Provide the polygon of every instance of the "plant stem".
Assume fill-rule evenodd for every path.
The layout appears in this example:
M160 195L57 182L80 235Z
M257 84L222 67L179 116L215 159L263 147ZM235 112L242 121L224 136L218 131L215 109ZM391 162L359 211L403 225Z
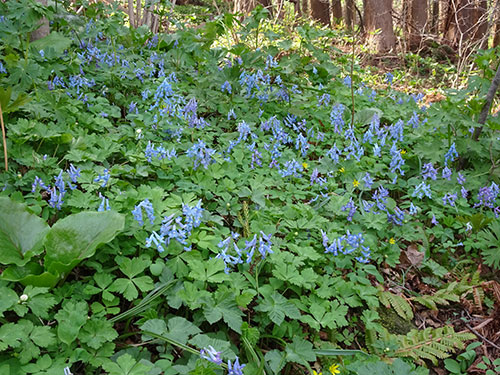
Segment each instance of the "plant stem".
M7 152L6 133L3 119L3 115L1 103L0 104L0 121L2 133L3 144L4 152L4 156L5 170L7 173L8 169L8 159Z

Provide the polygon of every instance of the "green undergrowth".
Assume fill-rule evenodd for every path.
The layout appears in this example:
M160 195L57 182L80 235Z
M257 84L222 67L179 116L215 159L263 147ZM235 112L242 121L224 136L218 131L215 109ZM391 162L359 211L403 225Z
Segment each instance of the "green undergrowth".
M499 117L490 117L478 142L470 140L493 70L490 62L498 51L483 53L481 74L471 76L466 90L448 91L445 100L427 107L419 94L408 95L391 87L404 78L395 74L371 78L346 54L332 60L326 42L336 31L319 30L305 23L296 27L292 39L285 26L267 27L267 13L259 8L242 23L227 14L196 28L179 27L175 33L151 35L144 29L130 30L122 13L74 15L26 1L0 3L0 97L6 131L8 170L0 174L0 373L18 374L274 374L339 373L346 374L427 374L429 368L462 351L476 336L453 326L419 329L420 314L425 310L453 311L462 301L480 305L486 315L496 303L479 270L495 273L499 266L498 187ZM30 43L30 34L42 14L56 22L49 37Z

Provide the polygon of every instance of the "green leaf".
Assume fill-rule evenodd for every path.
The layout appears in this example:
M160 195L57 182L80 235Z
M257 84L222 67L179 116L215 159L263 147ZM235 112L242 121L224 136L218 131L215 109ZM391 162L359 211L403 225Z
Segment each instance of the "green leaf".
M91 348L98 349L106 342L112 342L117 336L118 338L118 334L113 328L112 323L106 320L98 319L92 319L88 320L81 330L78 336L81 341L91 347Z
M196 259L190 259L189 264L192 270L189 274L191 278L205 282L209 282L218 283L229 279L228 275L224 273L225 266L224 262L220 259L216 258L212 258L207 261L203 261Z
M308 366L308 362L312 362L316 360L316 355L313 349L313 344L299 337L295 337L292 343L288 344L285 349L286 353L286 362L294 362Z
M231 329L241 334L242 316L243 314L236 304L234 294L230 292L224 292L222 293L215 293L215 299L208 298L203 310L205 317L210 324L212 324L222 319L226 322Z
M63 307L55 316L55 318L58 322L57 334L60 340L68 345L70 345L75 340L79 333L81 328L87 320L88 304L82 301L78 302L68 301Z
M124 216L112 211L106 211L104 212L83 212L69 216L57 222L50 230L45 239L44 245L46 250L45 263L45 267L49 272L63 276L68 274L72 269L84 259L93 256L97 247L102 244L110 242L124 227Z
M0 296L1 294L0 303L0 317L3 317L3 311L7 311L19 301L19 298L16 292L15 292L10 288L2 286L0 286Z
M270 367L273 371L274 374L279 374L282 369L286 363L285 358L285 353L275 349L266 353L264 358L268 362Z
M259 304L255 309L257 311L267 312L269 317L273 323L280 326L286 316L292 319L300 319L300 313L297 307L276 291L271 295L264 296L264 297Z
M40 254L43 250L42 243L49 229L47 223L39 217L29 212L27 206L23 204L15 202L8 198L4 197L0 197L0 249L0 264L15 264L19 266L23 266L30 260L32 256Z
M56 342L55 334L54 334L49 326L35 326L32 331L30 335L30 339L38 346L43 347L48 347L55 344Z
M64 35L54 31L53 31L46 36L31 43L30 47L37 51L43 50L47 50L49 48L55 50L55 54L60 55L72 45L72 39L64 36Z
M135 360L131 355L127 353L119 357L116 361L116 363L110 362L103 364L102 368L110 374L108 375L143 375L147 373L151 370L152 366L144 364Z
M151 332L179 342L182 344L186 344L190 336L194 336L202 331L195 325L182 317L173 317L168 320L168 325L163 319L150 319L140 326L141 330Z

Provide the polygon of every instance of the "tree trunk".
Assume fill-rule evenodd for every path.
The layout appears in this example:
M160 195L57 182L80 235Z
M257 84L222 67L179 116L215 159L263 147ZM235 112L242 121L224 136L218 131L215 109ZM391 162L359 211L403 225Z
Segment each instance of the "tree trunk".
M406 32L407 43L408 43L410 50L414 51L420 47L422 39L422 33L425 29L427 22L427 0L411 0L408 9L408 16L406 24L407 27Z
M318 21L322 23L323 25L330 26L330 17L329 4L329 0L311 0L310 3L311 11L311 15L313 19Z
M431 23L430 32L434 34L438 34L439 24L439 0L433 0L432 5L432 12Z
M364 10L364 20L367 34L366 37L367 44L373 46L380 53L386 52L396 47L396 39L393 28L392 13L392 0L363 0ZM380 28L380 33L375 34L373 33Z
M30 37L32 42L33 41L34 41L42 38L48 35L49 35L50 31L49 20L45 17L43 17L40 21L40 27L36 30L32 32ZM37 2L45 6L47 6L47 0L37 0Z
M467 42L471 40L471 38L474 34L474 24L475 4L474 0L449 0L447 28L445 36L452 46L460 48Z
M339 22L342 18L342 7L341 0L332 0L332 15L335 22Z
M479 48L484 49L488 49L488 34L487 36L488 28L488 0L479 0L475 12L474 21L476 25L476 29L474 35L474 41L479 42Z
M500 0L497 0L495 8L495 25L494 29L493 48L494 48L500 45Z
M346 0L345 9L345 19L348 29L352 29L354 27L355 13L354 0Z
M486 100L481 112L479 116L478 123L482 125L485 124L490 111L493 100L500 84L500 64L499 64L496 72L486 96ZM482 126L475 129L473 135L473 140L477 141L482 131Z

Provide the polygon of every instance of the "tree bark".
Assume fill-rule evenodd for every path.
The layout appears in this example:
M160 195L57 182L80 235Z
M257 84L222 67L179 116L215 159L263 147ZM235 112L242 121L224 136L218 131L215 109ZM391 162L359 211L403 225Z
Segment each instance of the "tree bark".
M497 0L495 8L495 15L496 13L495 22L494 34L493 43L493 48L494 48L500 45L500 0Z
M396 39L393 28L392 13L392 0L363 0L364 10L364 20L367 34L366 39L368 45L371 45L380 53L386 52L396 47ZM373 33L380 28L380 33L375 34Z
M497 91L500 84L500 64L499 64L494 78L493 79L487 94L486 97L486 101L479 116L478 123L484 125L489 114L494 97ZM475 129L473 135L473 140L477 141L482 131L482 126Z
M318 21L322 23L323 25L330 26L330 17L329 4L329 0L311 0L310 3L311 11L311 15L313 19Z
M480 49L487 49L488 45L488 34L487 36L488 28L488 0L479 0L477 6L475 10L474 22L476 25L476 29L474 35L473 41L480 42Z
M341 0L332 0L332 15L335 22L339 22L342 18L343 13L342 12L342 7Z
M432 5L432 16L430 30L431 33L436 34L438 33L439 25L439 0L433 0Z
M427 22L427 15L428 9L427 0L411 0L408 9L408 16L406 24L406 34L407 42L409 46L410 50L415 50L419 48L421 44L422 38L422 33L425 29Z
M346 0L345 9L345 21L348 28L349 29L353 29L354 25L355 14L354 1L355 0Z
M445 36L453 47L460 47L466 42L471 40L471 38L474 34L474 24L475 4L474 0L449 0L448 19L446 23L448 25Z
M43 17L40 21L40 27L36 30L32 32L30 37L31 41L34 41L42 38L49 35L50 31L49 20L45 17ZM35 0L39 3L45 6L47 6L47 0Z

